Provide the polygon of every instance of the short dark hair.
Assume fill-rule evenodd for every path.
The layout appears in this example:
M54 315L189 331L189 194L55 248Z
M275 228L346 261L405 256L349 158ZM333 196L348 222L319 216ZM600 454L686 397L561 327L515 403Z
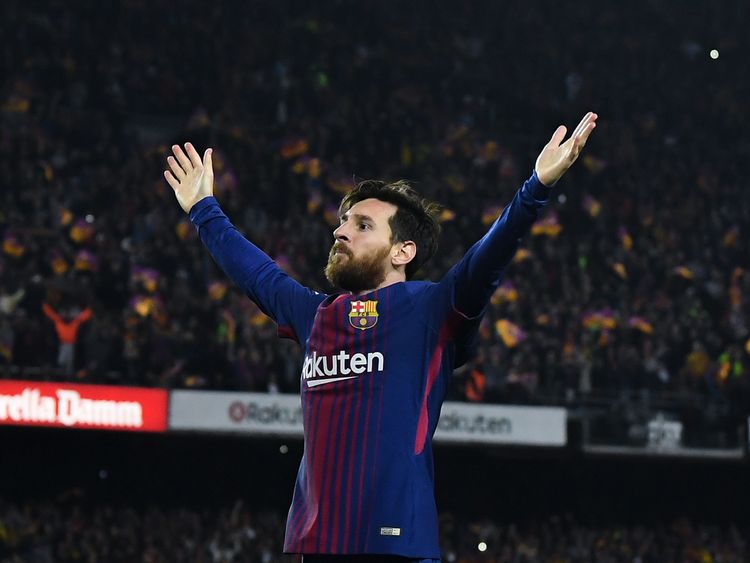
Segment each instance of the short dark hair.
M398 209L389 220L391 231L391 243L413 241L417 247L415 257L406 265L405 272L407 280L412 278L426 262L432 258L437 249L440 230L439 215L441 211L441 205L422 198L406 181L400 180L389 183L378 180L366 180L360 182L350 191L344 197L339 208L339 215L343 215L355 204L366 199L374 198L395 205Z

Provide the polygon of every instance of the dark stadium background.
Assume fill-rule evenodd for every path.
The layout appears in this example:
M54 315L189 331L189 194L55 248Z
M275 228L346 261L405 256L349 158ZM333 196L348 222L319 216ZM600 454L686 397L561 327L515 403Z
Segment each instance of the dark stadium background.
M746 522L750 513L750 486L748 462L661 459L652 457L582 456L574 446L564 451L523 448L478 448L458 446L436 447L436 489L439 506L468 521L492 517L504 522L534 521L541 515L570 513L588 524L648 524L683 516L724 524L734 521ZM240 498L256 507L286 511L291 500L291 488L302 452L301 440L261 439L227 435L221 437L190 434L163 436L122 433L3 428L0 434L3 446L2 483L14 485L3 492L13 500L50 498L77 489L83 493L84 502L148 505L155 502L172 507L225 506Z
M300 353L246 307L199 244L161 177L169 144L190 140L200 149L214 145L226 164L218 199L240 227L306 284L325 290L321 269L331 240L327 214L354 177L405 177L456 214L445 222L440 252L425 277L438 278L485 229L484 222L526 177L539 150L559 122L571 126L589 109L601 117L583 160L567 174L551 207L562 233L529 236L530 257L510 268L508 295L490 308L477 359L456 376L448 398L458 403L565 407L569 414L567 446L558 448L482 445L435 446L436 485L445 561L691 561L706 563L750 560L750 260L747 164L750 160L748 5L745 1L652 0L627 3L529 1L413 2L221 2L121 0L108 3L10 0L0 3L0 380L147 387L172 390L295 393ZM201 433L154 434L2 426L0 430L0 561L220 561L223 545L237 552L226 561L292 561L281 555L283 526L302 449L299 439ZM54 326L40 309L45 301L73 317L90 306L94 317L80 328L72 366L60 365ZM647 425L662 415L683 428L679 443L651 444ZM501 318L525 329L517 342L494 328ZM230 345L225 314L239 318L237 343ZM319 157L324 179L314 178L308 157Z

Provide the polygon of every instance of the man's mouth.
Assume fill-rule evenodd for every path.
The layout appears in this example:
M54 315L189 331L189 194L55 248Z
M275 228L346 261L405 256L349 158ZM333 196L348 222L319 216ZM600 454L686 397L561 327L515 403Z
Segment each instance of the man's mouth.
M350 253L351 254L349 250L341 246L334 246L333 250L333 254L335 255L339 255L350 256Z

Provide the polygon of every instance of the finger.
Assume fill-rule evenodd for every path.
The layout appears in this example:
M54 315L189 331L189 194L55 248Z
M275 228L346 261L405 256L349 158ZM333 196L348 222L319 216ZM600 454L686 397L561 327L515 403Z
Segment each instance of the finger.
M204 168L209 176L213 177L212 158L212 149L210 148L205 151L203 159L203 164Z
M185 171L181 167L173 156L167 157L167 162L172 172L177 179L182 180L186 175Z
M192 172L193 166L189 159L178 145L173 145L172 150L180 165L183 169L186 174Z
M593 130L596 126L596 123L590 122L586 127L580 134L575 137L575 145L580 148L584 146L588 138Z
M185 149L188 156L194 168L198 168L202 167L201 159L199 155L193 145L189 142L185 144Z
M584 131L587 127L593 123L595 124L597 119L595 118L600 117L592 111L590 111L586 120L586 124L581 131Z
M553 148L557 148L564 138L567 132L567 128L562 125L557 128L548 142L548 146Z
M164 176L167 181L172 188L172 189L176 191L180 185L178 181L173 175L170 171L164 171Z
M574 145L572 150L570 154L571 160L575 160L585 145L588 138L591 133L596 126L596 123L592 122L587 125L587 126L581 133L574 138Z
M591 112L587 112L579 123L571 136L574 137L578 136L585 128L589 122L591 117L594 114Z

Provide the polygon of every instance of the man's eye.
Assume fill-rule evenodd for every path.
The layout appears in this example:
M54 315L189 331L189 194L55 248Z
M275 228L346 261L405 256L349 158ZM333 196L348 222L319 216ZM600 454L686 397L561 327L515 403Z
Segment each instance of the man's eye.
M366 230L371 228L369 224L365 223L360 223L359 225L359 229L362 230Z

